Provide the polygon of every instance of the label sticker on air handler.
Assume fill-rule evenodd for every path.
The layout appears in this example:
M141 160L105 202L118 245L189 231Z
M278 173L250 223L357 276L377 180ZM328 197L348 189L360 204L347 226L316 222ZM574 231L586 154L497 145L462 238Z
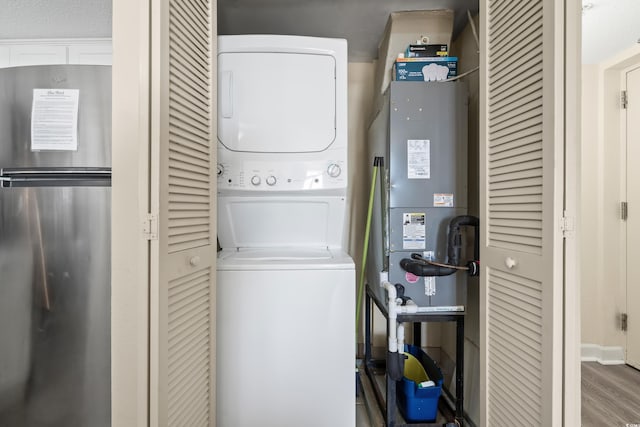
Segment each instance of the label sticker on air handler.
M454 205L454 195L452 194L438 193L434 193L433 196L433 206L436 207L453 207Z
M407 140L407 179L430 179L430 140Z
M436 276L426 276L422 279L424 279L424 287L425 295L430 296L434 296L436 293ZM429 260L435 260L435 251L423 251L423 258Z
M403 213L403 249L425 249L426 236L425 219L425 213Z

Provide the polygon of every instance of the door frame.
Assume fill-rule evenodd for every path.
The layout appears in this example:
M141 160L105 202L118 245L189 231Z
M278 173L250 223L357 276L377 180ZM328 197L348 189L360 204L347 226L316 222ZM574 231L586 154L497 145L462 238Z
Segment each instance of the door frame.
M579 200L581 210L577 223L586 225L583 229L578 228L577 239L578 249L587 244L589 249L577 254L580 265L575 284L575 292L567 291L567 304L571 303L570 298L576 297L574 303L579 304L573 317L576 344L583 360L592 360L606 356L604 364L617 363L624 357L621 350L626 344L626 339L618 326L619 313L626 310L626 225L620 218L619 202L625 200L626 162L623 110L619 106L620 91L624 88L624 75L631 66L640 66L640 46L636 45L601 63L580 65L590 67L587 90L593 90L594 109L585 108L585 134L581 139L579 150L580 168L578 172L578 194L595 193L589 207ZM585 329L584 346L582 340L580 314L584 310L586 320L595 309L599 318L593 320L590 331ZM566 387L573 386L578 397L580 390L580 378L578 374L575 381L569 381ZM567 327L565 339L567 344L572 337ZM591 182L586 182L587 174L592 174ZM575 363L573 369L579 369L581 363ZM567 321L573 321L568 312ZM595 263L597 267L586 268ZM597 325L598 329L594 330L592 325ZM599 350L594 354L594 346ZM570 425L579 425L579 421ZM584 295L585 301L579 295Z
M615 161L609 160L602 162L600 173L604 181L601 198L603 206L599 218L600 235L596 243L603 248L598 257L604 265L612 265L609 269L605 267L599 269L596 286L598 293L605 301L604 317L600 320L606 324L598 343L604 348L612 349L613 355L604 363L619 363L626 360L627 337L620 327L620 314L627 312L628 306L626 298L627 286L627 223L621 220L620 211L620 202L627 199L626 126L626 117L619 101L621 91L626 89L626 73L632 69L640 67L640 46L634 46L600 65L597 74L599 95L598 130L597 142L602 153L607 146L609 151L617 151ZM618 284L613 287L606 284L610 283ZM589 262L588 258L582 262Z
M112 178L111 313L111 345L112 365L111 378L112 426L149 426L149 262L149 241L143 234L143 223L150 209L149 202L150 181L149 172L150 129L149 88L149 16L150 0L113 0L112 126Z
M581 96L582 7L582 2L577 0L568 0L565 4L565 123L564 187L564 208L566 221L563 225L565 237L564 242L564 293L563 368L564 374L562 398L564 407L562 419L565 426L574 426L581 425L581 377L580 352L581 347L580 248L580 231L578 227L580 215L580 192L574 190L580 188L579 184L581 175L581 153L580 149L581 133Z
M621 123L621 148L624 158L621 165L623 200L628 202L630 185L629 172L629 150L630 144L628 130L629 121L627 112L620 115ZM630 285L629 278L629 257L630 253L629 248L630 239L628 227L628 223L623 221L624 232L622 234L622 243L624 247L623 251L624 255L623 259L624 265L621 274L624 282L625 300L625 306L624 313L629 314L629 309L632 304L629 304L629 289ZM627 75L632 72L640 72L640 61L620 71L620 78L622 89L628 92ZM625 363L636 368L640 368L638 364L630 364L628 355L630 334L624 330L626 336L624 343L624 359Z

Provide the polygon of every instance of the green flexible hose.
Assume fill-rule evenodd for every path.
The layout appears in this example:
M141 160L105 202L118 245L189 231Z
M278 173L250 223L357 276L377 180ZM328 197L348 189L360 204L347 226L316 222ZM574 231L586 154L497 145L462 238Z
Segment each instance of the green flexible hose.
M370 230L372 215L375 192L377 173L382 159L377 156L374 160L374 165L370 193L367 216L365 231L364 243L359 282L358 291L356 315L356 343L357 341L362 301L363 297L365 276Z

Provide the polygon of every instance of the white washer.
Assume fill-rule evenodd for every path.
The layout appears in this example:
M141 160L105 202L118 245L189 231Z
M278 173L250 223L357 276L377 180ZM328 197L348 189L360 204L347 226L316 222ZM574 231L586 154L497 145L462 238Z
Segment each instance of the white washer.
M347 46L344 40L305 37L252 35L248 36L220 36L218 44L218 237L221 248L217 262L217 426L224 427L355 426L355 269L353 261L343 250L347 180Z
M353 262L346 254L339 252L299 249L288 251L270 249L222 253L218 260L217 323L217 360L217 426L271 426L275 427L298 426L351 426L355 424L354 316L355 292L352 285L355 281Z

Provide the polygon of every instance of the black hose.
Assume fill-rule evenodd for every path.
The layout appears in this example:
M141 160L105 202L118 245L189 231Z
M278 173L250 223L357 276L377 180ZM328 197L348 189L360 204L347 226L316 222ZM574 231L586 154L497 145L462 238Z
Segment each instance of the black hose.
M419 261L405 258L400 261L400 265L405 271L421 277L446 276L456 273L459 269L455 266L461 266L460 262L462 247L462 238L461 227L466 226L474 226L474 260L469 262L466 269L469 275L474 276L478 275L479 245L479 218L469 215L461 215L451 219L448 226L447 249L447 263L450 267L425 263L417 253L411 256Z
M387 351L387 357L386 368L388 376L394 381L399 381L403 378L404 372L404 361L407 357L401 352L405 349L400 349L395 352Z
M447 263L451 265L459 265L460 261L462 245L461 226L473 226L475 229L474 256L475 260L479 260L479 255L476 251L476 246L479 253L479 246L478 242L479 238L479 220L477 217L469 215L462 215L452 218L449 224L449 229L447 247Z
M413 274L420 277L441 276L445 276L453 274L459 270L452 267L445 267L427 264L426 264L412 260L412 259L405 258L400 261L400 265L405 271Z

